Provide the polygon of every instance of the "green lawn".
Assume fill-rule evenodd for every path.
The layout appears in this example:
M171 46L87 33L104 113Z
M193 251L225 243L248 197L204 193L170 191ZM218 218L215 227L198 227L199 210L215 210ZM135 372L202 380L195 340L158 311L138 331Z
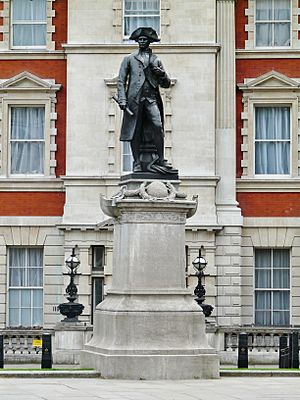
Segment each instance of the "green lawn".
M246 368L240 368L234 367L236 368L220 368L221 372L223 370L227 370L240 371L238 370L245 371L249 370L258 371L300 371L300 369L294 368L275 368L250 368L252 367Z
M44 368L46 369L36 368L2 368L4 369L0 369L0 371L66 371L70 372L75 371L93 371L93 369L91 369L85 368L87 369L75 368L70 369L62 368L54 368L50 369Z

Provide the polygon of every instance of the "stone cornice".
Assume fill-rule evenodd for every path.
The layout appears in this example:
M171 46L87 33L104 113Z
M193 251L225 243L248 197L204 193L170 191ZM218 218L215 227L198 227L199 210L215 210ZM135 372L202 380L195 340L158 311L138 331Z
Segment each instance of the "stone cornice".
M105 175L101 176L61 176L65 187L74 186L87 186L106 187L106 185L118 186L120 182L120 175ZM182 187L189 186L187 187L211 186L215 187L220 179L220 176L179 176Z
M256 179L238 178L236 184L237 192L279 192L283 193L288 192L300 192L300 178L271 179L267 179L257 178Z
M260 50L247 50L239 49L237 50L236 51L236 58L239 59L268 59L272 58L283 59L295 58L299 59L300 54L300 50L286 49L282 49Z
M136 44L63 44L66 54L82 54L80 53L89 54L127 54L133 52L137 48ZM159 54L170 53L178 53L182 54L191 53L211 53L216 54L220 49L220 45L217 43L178 43L176 44L166 44L152 45L151 47L155 52Z
M15 227L30 226L35 227L33 226L42 227L48 227L51 229L55 226L61 224L62 218L63 217L51 216L42 217L38 216L0 216L0 226L3 227L5 226L10 227Z
M244 217L244 228L265 228L263 227L270 228L278 227L281 228L289 228L289 227L298 229L299 227L300 222L300 218L282 217Z
M7 51L0 51L0 60L12 60L33 59L64 59L66 58L64 50L50 51L26 51L11 50Z
M54 179L38 178L25 178L27 179L22 178L18 179L19 178L0 178L0 192L6 191L12 192L16 192L20 191L24 192L30 192L34 191L43 192L61 192L65 191L62 180L58 178Z

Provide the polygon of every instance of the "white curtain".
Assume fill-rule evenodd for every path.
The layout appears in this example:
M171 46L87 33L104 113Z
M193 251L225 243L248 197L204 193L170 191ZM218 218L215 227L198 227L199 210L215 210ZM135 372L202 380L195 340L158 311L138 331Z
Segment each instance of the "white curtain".
M270 326L272 325L271 318L271 292L263 291L256 291L255 294L255 324L257 325Z
M289 289L290 287L290 271L289 264L290 266L290 261L289 259L290 255L288 250L274 250L273 253L273 288L282 288Z
M19 326L25 327L36 326L42 326L43 308L43 250L39 248L11 248L9 255L9 325L14 327Z
M46 46L46 22L47 18L46 11L46 0L13 0L13 46Z
M290 291L290 255L289 250L285 249L257 249L255 253L255 323L258 325L289 325ZM288 289L286 290L277 290L279 289ZM268 290L260 290L262 289L270 289Z
M45 111L44 107L11 107L11 174L44 174L44 125Z
M43 284L43 250L39 248L38 249L32 248L11 248L9 258L9 271L10 277L9 282L11 287L23 287L27 286L34 287L41 287Z
M151 27L155 29L158 34L160 33L160 0L124 0L124 11L125 18L124 25L124 35L128 36L136 29L139 27Z
M256 107L255 112L255 174L289 174L290 170L290 109L287 107Z
M290 0L256 0L256 46L290 46L290 30L291 8L291 4Z
M269 250L257 250L255 253L255 287L258 288L270 288L271 286L271 251Z

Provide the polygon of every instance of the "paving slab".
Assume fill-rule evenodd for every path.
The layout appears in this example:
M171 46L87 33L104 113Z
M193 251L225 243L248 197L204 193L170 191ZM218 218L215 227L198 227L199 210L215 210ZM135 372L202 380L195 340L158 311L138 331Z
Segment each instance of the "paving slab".
M300 400L300 379L291 377L225 377L220 379L212 380L157 381L129 381L94 379L60 378L34 379L0 378L0 400L7 400L92 400L216 400Z

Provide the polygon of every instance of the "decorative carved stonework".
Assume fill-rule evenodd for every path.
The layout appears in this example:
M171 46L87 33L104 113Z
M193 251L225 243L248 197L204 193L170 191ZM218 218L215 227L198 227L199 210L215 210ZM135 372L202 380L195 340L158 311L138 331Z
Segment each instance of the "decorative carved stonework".
M176 190L174 186L170 182L164 183L160 181L154 181L149 184L145 182L141 184L139 188L135 190L128 190L126 185L122 186L120 191L113 197L113 201L118 200L125 199L129 197L133 197L140 198L145 200L156 201L160 200L163 201L168 201L178 199L186 199L186 194L182 192Z
M141 214L141 218L144 218L144 212L148 212L152 219L154 215L163 214L161 217L163 222L164 215L171 211L171 207L176 208L178 213L180 214L179 208L183 207L186 211L182 214L188 218L193 216L197 210L198 200L198 196L194 196L190 201L186 199L186 194L176 189L171 182L152 181L151 183L143 182L137 189L128 189L126 185L122 186L119 192L110 199L106 199L101 195L100 200L101 208L106 215L116 218L118 221L123 213L122 208L128 207L127 213L134 214L137 210ZM162 207L163 211L159 211L160 206ZM134 209L131 207L134 203Z

